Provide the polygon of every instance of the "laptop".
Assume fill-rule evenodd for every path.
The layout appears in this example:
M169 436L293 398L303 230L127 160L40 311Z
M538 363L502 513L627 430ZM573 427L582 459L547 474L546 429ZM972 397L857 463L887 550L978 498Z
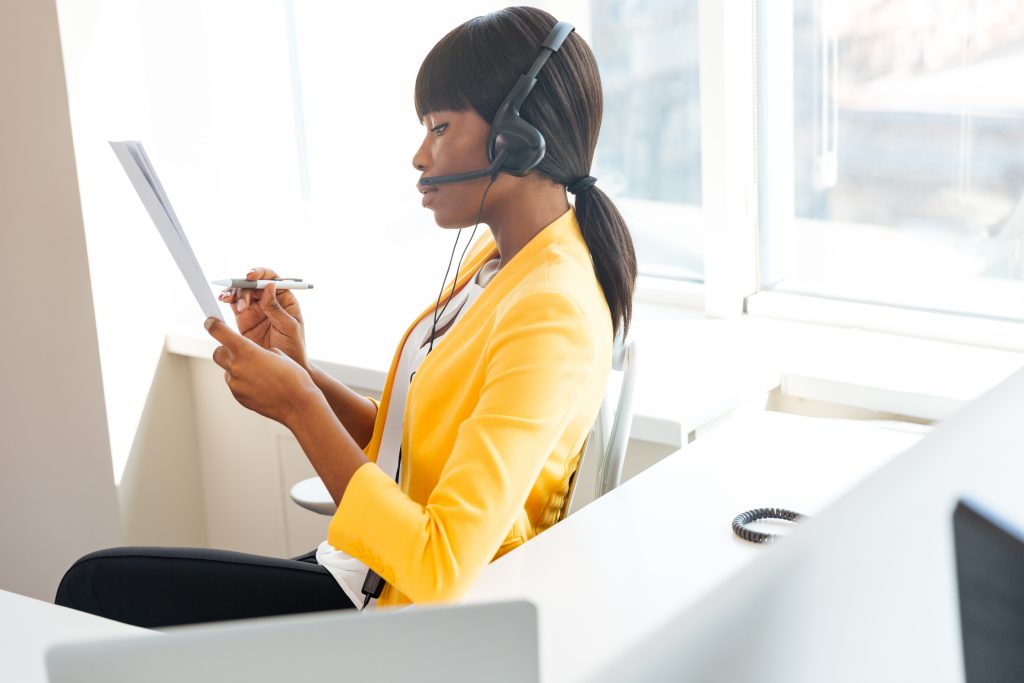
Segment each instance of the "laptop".
M283 682L295 680L387 681L400 680L459 682L538 682L539 676L537 613L535 606L525 600L467 605L429 606L358 613L352 610L224 622L167 629L161 636L147 635L54 645L45 653L50 683L210 681Z
M990 681L1024 681L1024 530L1014 526L981 507L978 503L960 500L954 512L953 523L965 676L966 683L980 683Z

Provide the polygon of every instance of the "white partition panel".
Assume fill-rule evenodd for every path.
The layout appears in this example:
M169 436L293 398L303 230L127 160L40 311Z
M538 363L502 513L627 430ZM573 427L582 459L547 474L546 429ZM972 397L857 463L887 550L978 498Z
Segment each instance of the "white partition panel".
M63 572L76 558L102 546L118 545L121 537L112 470L93 305L56 11L53 2L0 2L0 193L0 271L7 282L0 347L0 588L51 601Z

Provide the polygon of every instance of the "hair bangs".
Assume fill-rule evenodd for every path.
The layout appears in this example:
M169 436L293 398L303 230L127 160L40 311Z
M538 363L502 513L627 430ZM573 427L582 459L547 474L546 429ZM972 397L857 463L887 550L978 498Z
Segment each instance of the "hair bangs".
M492 31L486 30L490 17L476 17L453 29L432 48L422 63L416 78L414 100L417 117L421 121L427 113L439 111L475 111L489 123L517 77L516 67L498 56L507 52L493 44Z

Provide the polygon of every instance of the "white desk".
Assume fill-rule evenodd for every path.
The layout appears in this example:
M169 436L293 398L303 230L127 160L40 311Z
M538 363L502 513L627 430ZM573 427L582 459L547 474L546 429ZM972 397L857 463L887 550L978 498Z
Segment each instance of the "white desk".
M730 577L771 549L735 539L730 528L731 518L748 508L776 506L813 514L917 440L919 435L866 425L769 413L727 423L586 507L522 547L488 566L464 600L468 603L524 598L536 603L538 609L542 681L575 681L588 679ZM68 640L155 632L124 625L0 590L0 680L45 681L43 654L48 645Z
M43 654L49 646L62 642L157 633L153 631L128 625L5 591L0 590L0 680L22 683L45 682L47 678Z
M770 413L730 422L654 466L487 567L465 598L466 602L524 598L538 605L542 681L586 681L663 626L672 618L771 549L735 538L731 530L731 519L745 510L761 507L786 507L812 516L901 451L916 443L921 435L843 421L821 420Z

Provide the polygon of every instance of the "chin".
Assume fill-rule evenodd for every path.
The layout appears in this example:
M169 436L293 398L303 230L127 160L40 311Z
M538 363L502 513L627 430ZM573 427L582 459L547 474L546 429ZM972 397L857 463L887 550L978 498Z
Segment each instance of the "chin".
M453 216L444 212L433 209L435 222L439 227L447 229L460 229L474 226L476 223L475 213L473 217L460 216L462 217Z

